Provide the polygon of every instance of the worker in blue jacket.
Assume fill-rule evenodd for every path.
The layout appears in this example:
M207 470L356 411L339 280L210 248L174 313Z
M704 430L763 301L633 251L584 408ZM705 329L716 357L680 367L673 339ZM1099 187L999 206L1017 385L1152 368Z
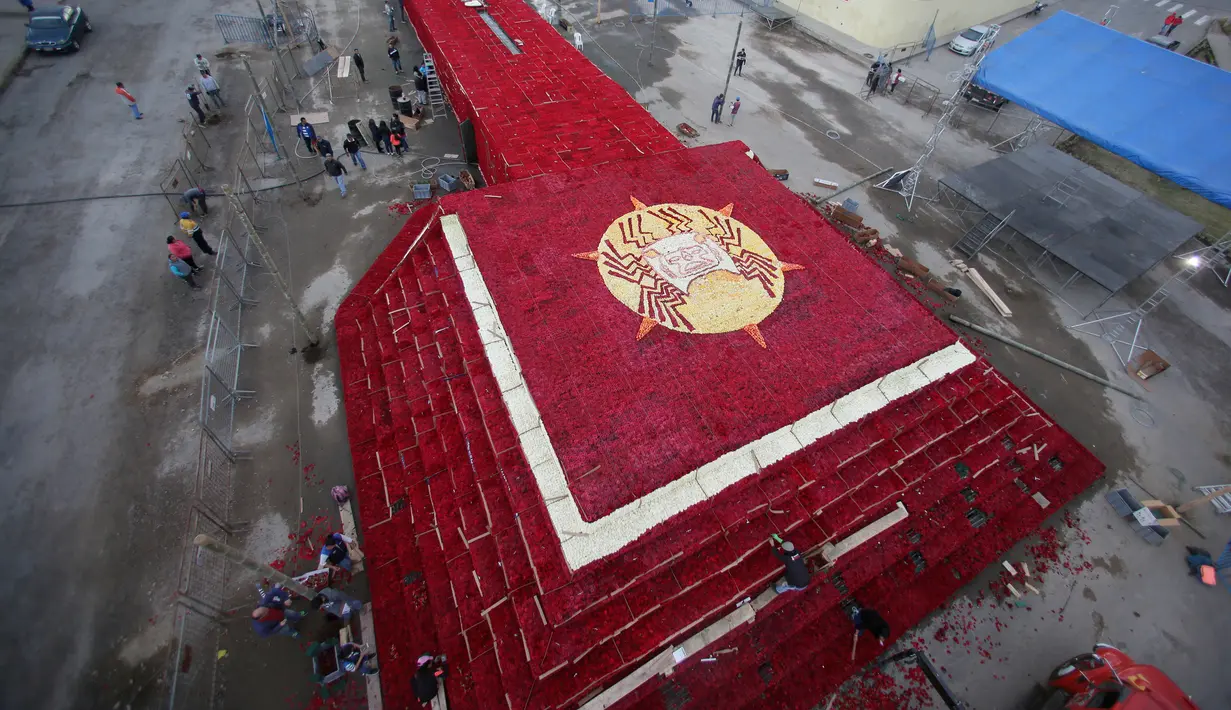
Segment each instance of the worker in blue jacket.
M276 584L271 590L263 595L258 606L251 614L253 630L261 637L267 637L277 634L298 637L299 633L296 626L303 617L302 613L294 611L289 608L291 601L289 591Z
M298 135L303 139L304 143L307 147L310 154L315 155L316 151L315 145L317 139L315 131L312 125L307 122L306 118L302 117L296 127Z

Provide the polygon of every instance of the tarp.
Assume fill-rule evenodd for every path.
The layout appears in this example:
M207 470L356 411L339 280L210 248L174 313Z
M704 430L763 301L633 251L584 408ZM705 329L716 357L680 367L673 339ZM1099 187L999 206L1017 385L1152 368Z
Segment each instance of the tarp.
M1164 49L1063 11L986 55L976 75L975 82L1058 125L1219 204L1231 208L1231 73Z

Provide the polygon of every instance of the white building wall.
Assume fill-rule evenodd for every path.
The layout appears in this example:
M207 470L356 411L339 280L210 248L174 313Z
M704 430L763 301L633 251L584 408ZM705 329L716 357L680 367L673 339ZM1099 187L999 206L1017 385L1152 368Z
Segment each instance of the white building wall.
M1032 0L779 0L779 5L802 16L796 21L802 26L824 32L821 28L809 27L809 19L817 21L871 47L888 49L896 45L921 42L935 17L937 38L945 38L967 27L1001 17L1033 4Z

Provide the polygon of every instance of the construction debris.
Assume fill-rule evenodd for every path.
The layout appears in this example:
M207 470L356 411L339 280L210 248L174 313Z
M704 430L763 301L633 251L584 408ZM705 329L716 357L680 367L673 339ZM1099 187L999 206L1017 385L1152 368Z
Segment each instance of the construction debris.
M1028 582L1023 582L1024 586L1031 592L1037 595L1042 596L1041 592L1036 588Z
M814 184L832 190L837 190L839 186L838 183L820 178L814 178L813 181Z
M676 126L677 132L686 137L691 138L695 138L699 136L699 134L689 123L681 123Z
M1011 584L1006 584L1005 586L1012 595L1019 600L1024 596Z
M1007 571L1013 576L1017 576L1018 572L1014 565L1013 565L1007 561L1002 561L1002 564Z

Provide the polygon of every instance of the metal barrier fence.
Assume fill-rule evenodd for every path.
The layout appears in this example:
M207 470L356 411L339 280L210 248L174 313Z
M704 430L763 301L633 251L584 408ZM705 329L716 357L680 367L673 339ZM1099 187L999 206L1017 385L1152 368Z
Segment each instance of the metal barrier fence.
M754 18L753 7L770 8L774 6L773 0L658 0L656 11L654 0L626 0L630 16L634 18L652 17L656 14L660 17L688 17L747 14Z
M249 43L260 44L271 50L279 46L314 41L320 37L314 14L310 8L304 7L297 2L288 2L284 0L274 0L276 12L257 17L223 14L215 14L215 21L225 43Z
M206 226L207 237L217 252L212 261L212 289L208 329L204 347L199 419L201 434L197 476L185 535L174 623L174 640L168 655L165 679L167 691L165 706L170 710L214 710L222 706L217 650L230 591L227 560L196 547L192 540L203 533L225 543L234 538L236 526L231 511L237 464L246 454L235 443L237 402L255 393L244 383L244 354L254 346L244 340L245 314L257 302L252 296L259 291L252 278L260 267L252 237L243 224L258 225L267 217L268 200L258 192L292 184L293 169L288 160L278 160L273 145L281 140L275 117L251 125L228 178L239 199L238 209L227 201L214 208L221 219L212 219ZM205 158L209 144L203 138L186 132L186 156L176 159L162 181L164 192L180 192L190 184L200 185L201 172L210 169ZM167 199L178 212L177 197L172 193ZM213 184L206 189L216 196L219 187Z

